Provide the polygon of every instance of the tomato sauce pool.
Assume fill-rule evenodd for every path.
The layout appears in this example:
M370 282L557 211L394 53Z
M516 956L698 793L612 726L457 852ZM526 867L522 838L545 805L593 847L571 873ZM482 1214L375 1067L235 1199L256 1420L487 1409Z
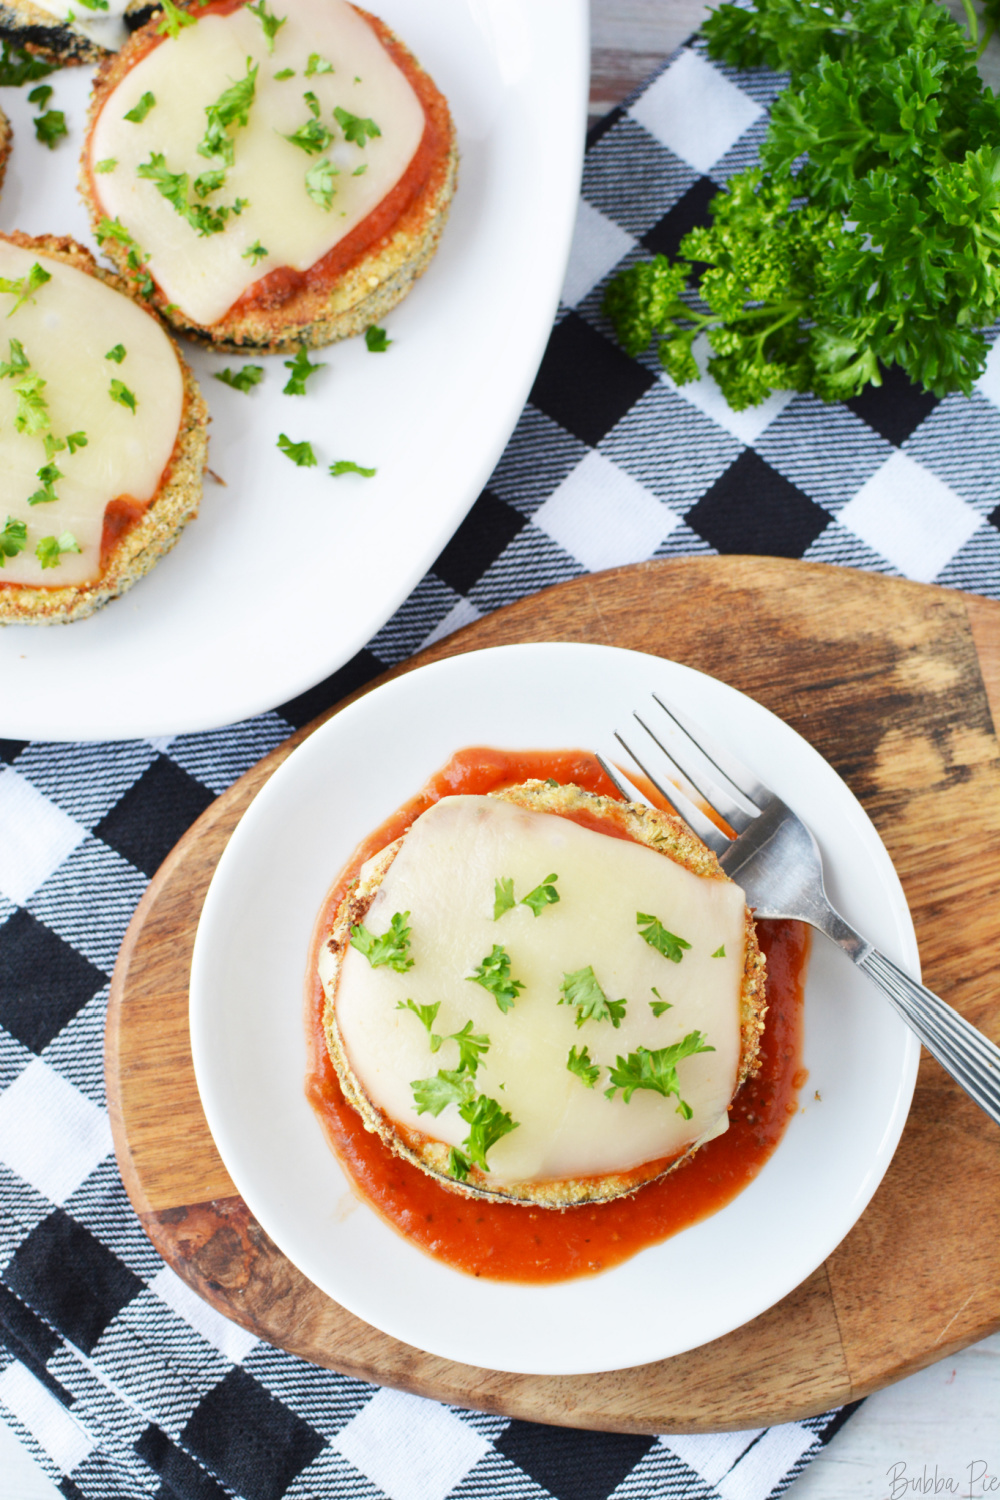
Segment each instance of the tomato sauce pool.
M315 971L318 946L362 863L406 830L418 815L442 797L461 793L484 794L531 778L550 778L608 796L618 796L592 756L580 751L507 752L473 747L459 752L422 789L358 847L328 896L318 920L311 949L307 984L308 1098L331 1145L360 1196L399 1232L433 1257L474 1276L513 1282L556 1282L603 1271L721 1209L754 1178L777 1145L798 1104L798 1093L807 1075L801 1064L802 1004L809 945L808 928L797 922L759 921L758 940L767 960L767 1013L759 1073L742 1087L731 1107L728 1132L704 1145L691 1159L628 1196L610 1202L553 1210L467 1198L451 1191L413 1165L393 1155L344 1098L326 1048L322 1019L324 996ZM608 826L577 814L574 820L610 833Z

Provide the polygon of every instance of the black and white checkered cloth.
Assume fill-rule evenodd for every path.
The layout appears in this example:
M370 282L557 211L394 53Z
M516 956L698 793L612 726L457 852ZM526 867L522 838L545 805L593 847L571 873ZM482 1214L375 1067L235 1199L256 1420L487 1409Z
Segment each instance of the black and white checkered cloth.
M652 359L629 360L612 340L599 308L609 274L651 249L672 253L729 175L752 162L780 79L764 71L740 74L712 64L694 41L628 104L600 123L588 151L577 231L560 313L529 403L487 488L413 595L358 656L316 689L252 721L212 732L106 745L0 743L0 1412L68 1500L381 1500L470 1500L501 1493L515 1500L637 1500L660 1495L752 1500L780 1494L847 1416L849 1410L758 1432L660 1438L576 1432L461 1411L312 1368L219 1317L160 1261L132 1213L116 1171L102 1085L102 1030L110 975L128 920L151 874L194 818L254 762L343 694L451 630L543 586L604 567L683 553L748 552L847 564L1000 595L1000 349L970 398L933 399L891 372L882 387L842 406L825 406L808 396L780 394L746 413L731 413L711 380L677 389Z

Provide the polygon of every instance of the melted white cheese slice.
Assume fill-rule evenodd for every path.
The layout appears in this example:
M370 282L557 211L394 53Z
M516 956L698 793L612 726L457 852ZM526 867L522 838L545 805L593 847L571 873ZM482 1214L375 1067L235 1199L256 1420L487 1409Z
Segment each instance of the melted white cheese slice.
M109 51L116 50L126 41L127 32L123 19L129 0L107 0L106 8L91 10L79 0L32 0L39 8Z
M473 1020L473 1032L490 1036L490 1048L478 1067L476 1085L520 1123L488 1152L489 1173L498 1181L541 1181L626 1171L726 1129L728 1106L735 1090L740 1048L739 998L744 959L744 896L732 882L700 878L646 847L584 829L567 819L479 796L455 796L438 802L414 823L379 889L364 925L375 934L387 931L393 913L410 911L412 969L404 973L373 966L352 946L345 955L335 1011L351 1064L370 1098L394 1121L459 1147L469 1129L452 1103L436 1118L415 1111L411 1083L459 1065L458 1046L447 1039L434 1054L422 1023L399 1003L441 1004L432 1030L444 1037ZM677 1101L646 1090L606 1100L607 1066L642 1045L652 1051L672 1044L697 1029L716 1050L686 1058L677 1065L682 1097L694 1110L689 1122L677 1113ZM608 999L627 998L626 1016L616 1030L608 1020L575 1025L576 1010L559 1002L563 975L591 965ZM497 943L510 953L512 977L525 983L513 1007L504 1015L489 992L468 978ZM522 904L493 921L495 879L512 877L518 900L555 872L560 899L536 916ZM679 963L670 962L638 935L636 912L651 913L691 945ZM595 1087L589 1088L566 1067L570 1047L583 1048L604 1068ZM653 986L672 1008L657 1018L650 1007Z
M89 162L116 161L115 169L94 178L105 214L119 218L148 256L148 267L170 301L203 326L215 324L247 288L272 269L288 266L303 272L316 263L376 207L401 178L420 144L425 122L420 101L371 28L345 0L282 0L275 13L286 17L269 54L259 18L244 7L226 16L208 15L164 41L132 68L104 105L90 137ZM247 126L231 128L235 156L223 187L203 200L210 206L231 205L240 197L250 204L219 233L202 237L137 169L155 152L163 154L169 173L188 172L189 184L215 164L196 151L206 132L206 111L230 85L246 76L248 59L259 66ZM314 118L303 94L315 95L321 123L333 134L327 150L311 155L286 139ZM308 195L305 173L325 159L337 170L331 207L327 211ZM382 133L362 146L347 141L332 112L337 106L376 123ZM124 119L147 92L157 101L139 124ZM312 53L331 63L334 71L304 75ZM248 259L245 252L258 243L269 252L261 259ZM275 74L292 68L296 76L276 82Z
M155 495L174 448L183 408L183 381L179 361L170 340L153 317L96 278L42 254L0 241L0 277L21 281L38 262L52 277L13 313L17 296L0 292L0 360L11 362L10 339L18 340L31 366L25 375L42 377L52 433L60 439L83 430L88 444L71 454L67 448L52 457L63 477L53 482L57 501L29 506L27 498L44 487L37 471L47 463L43 433L30 435L16 430L19 374L0 378L0 526L7 518L27 523L27 545L17 556L5 558L0 581L53 586L84 583L98 576L104 515L108 501L125 496L144 503ZM57 566L43 569L34 551L40 539L69 531L82 551L62 553ZM136 396L136 413L112 399L109 391L117 378ZM127 352L120 365L104 357L120 343Z

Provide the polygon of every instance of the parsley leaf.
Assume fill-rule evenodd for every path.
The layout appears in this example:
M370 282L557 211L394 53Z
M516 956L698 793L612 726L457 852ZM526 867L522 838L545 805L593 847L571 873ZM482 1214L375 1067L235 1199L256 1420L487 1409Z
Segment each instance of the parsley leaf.
M0 292L13 293L18 299L8 313L8 317L13 315L26 301L33 300L33 293L41 286L51 279L51 275L36 261L25 277L18 279L0 277Z
M29 362L21 342L15 339L9 339L9 351L10 357L9 362L0 362L0 378L10 377L21 374L27 371L29 367Z
M573 1005L577 1009L576 1024L578 1028L588 1020L602 1021L610 1020L614 1028L618 1028L625 1014L626 999L615 1001L609 1000L597 980L592 965L571 973L564 973L560 991L559 1004Z
M290 135L285 135L284 138L304 151L308 154L318 154L326 149L332 139L331 133L319 120L312 118L296 132Z
M320 112L320 106L319 101L315 93L311 91L306 91L303 96L304 101L308 108L315 118L319 118Z
M66 443L72 456L79 448L84 448L88 446L88 438L85 432L79 431L67 435Z
M28 497L27 503L31 506L38 504L55 502L58 498L53 487L56 481L64 476L61 470L53 463L46 463L37 472L37 476L42 482L42 488Z
M385 329L372 325L365 330L365 342L369 352L386 352L393 341L387 338Z
M558 874L550 874L545 877L543 881L523 898L520 904L529 907L536 918L540 915L547 905L558 903L561 898L553 883L558 879Z
M387 966L400 973L407 971L414 966L414 960L409 956L410 938L410 929L406 924L408 912L396 913L392 916L389 927L384 934L376 936L360 923L351 928L350 944L368 958L371 967Z
M264 370L262 366L250 364L244 366L236 372L226 368L219 372L214 372L214 378L242 393L247 393L264 378Z
M278 438L277 447L294 463L300 467L308 467L317 466L317 460L311 445L307 440L297 443L291 441L283 432Z
M290 371L289 379L283 389L283 393L294 396L306 395L306 380L325 366L323 362L310 363L307 347L299 347L293 360L283 361L284 367Z
M339 106L333 110L335 118L342 129L346 140L363 148L367 143L367 139L381 136L381 130L373 120L355 115Z
M579 1077L586 1087L593 1088L600 1074L600 1066L592 1063L588 1049L585 1045L578 1053L576 1047L572 1047L569 1052L566 1066L569 1071Z
M67 443L50 432L45 435L43 440L47 462L50 461L57 452L63 451L67 448ZM71 447L71 454L74 450Z
M146 254L137 244L119 219L109 219L105 216L99 222L95 230L95 236L100 246L108 239L113 239L127 249L126 262L127 272L140 294L147 299L153 296L155 289L153 279L143 265Z
M249 113L255 98L256 82L259 64L251 65L252 59L246 58L246 76L238 80L220 94L219 98L205 109L207 125L205 134L197 148L198 153L207 158L221 158L226 166L232 166L234 159L234 141L228 130L247 126Z
M295 70L291 68L287 67L273 74L274 81L284 81L295 76Z
M61 555L68 553L80 553L81 549L72 533L67 531L58 538L51 536L40 539L34 552L43 569L53 568L59 565Z
M658 1018L668 1010L672 1008L672 1003L664 1001L659 992L654 985L651 989L652 993L657 996L657 1000L648 1002L654 1016Z
M0 533L0 567L4 567L6 558L15 556L24 549L27 539L27 524L21 520L15 520L8 515L4 526Z
M678 1043L653 1051L640 1046L626 1057L618 1056L615 1067L609 1069L611 1087L604 1092L610 1100L619 1088L623 1090L623 1100L627 1104L637 1089L654 1091L665 1097L676 1095L678 1102L676 1112L689 1120L693 1114L690 1106L681 1098L675 1065L685 1058L699 1053L715 1051L714 1047L706 1045L703 1033L697 1030L688 1034Z
M311 200L327 212L332 208L332 200L336 191L332 181L339 171L328 158L323 158L308 169L305 176L306 191Z
M248 11L259 19L266 39L268 52L273 54L275 36L282 26L286 23L287 17L278 18L267 9L266 0L259 0L259 4L247 6Z
M182 28L195 24L196 17L173 3L173 0L156 0L163 13L156 29L158 34L176 38Z
M104 174L113 171L117 165L117 159L113 158L105 158L95 164L94 169L95 173Z
M42 393L46 385L46 381L38 375L29 375L22 378L14 387L17 400L17 406L15 414L15 429L30 436L48 431L51 425L47 401Z
M502 1110L496 1101L480 1093L475 1099L460 1105L459 1114L470 1127L470 1133L463 1143L469 1159L484 1171L488 1170L487 1153L501 1138L518 1127L518 1122L513 1121L511 1114Z
M249 259L252 265L256 265L259 261L267 256L269 252L258 239L255 243L242 253L242 258Z
M472 1029L473 1023L470 1019L461 1030L449 1035L446 1039L453 1040L458 1044L460 1056L459 1071L464 1071L475 1075L481 1058L490 1048L490 1038L484 1034L473 1034Z
M452 1147L449 1152L448 1165L448 1172L461 1182L467 1180L471 1167L470 1160L458 1148Z
M112 379L109 389L109 394L112 400L129 409L135 415L138 403L137 399L133 392L118 379Z
M123 344L119 343L106 353L105 359L113 362L120 365L126 357L127 352Z
M636 920L640 930L639 934L645 941L671 962L680 963L685 950L690 950L691 944L667 930L659 919L650 914L636 913Z
M415 1014L428 1033L431 1053L437 1052L441 1046L443 1037L433 1032L433 1024L440 1006L440 1002L427 1005L421 1005L409 998L404 1002L398 1002L395 1008L399 1010L410 1010Z
M56 65L47 62L23 49L13 46L5 37L2 41L2 55L0 55L0 86L11 87L21 87L24 83L47 76L56 70Z
M203 199L213 192L222 188L226 180L226 171L222 169L213 169L198 175L194 180L193 186L197 196Z
M354 473L366 478L374 477L377 472L377 468L367 468L360 466L352 461L344 460L339 460L332 463L328 469L332 477L339 477L345 474Z
M475 1095L475 1086L472 1076L469 1072L460 1069L455 1071L439 1070L433 1077L411 1082L417 1114L428 1112L437 1117L451 1103L462 1105L471 1102Z
M724 958L726 955L725 950L725 946L723 943L716 951L711 954L711 958Z
M54 89L49 85L39 85L28 93L27 97L29 102L43 108L54 93Z
M493 995L500 1010L505 1013L513 1007L519 991L523 990L524 986L523 982L511 978L511 960L505 949L500 945L494 945L489 955L485 956L473 975L467 976L468 981L478 983Z
M144 120L156 103L156 99L152 92L148 91L143 93L139 101L130 111L126 112L123 118L134 123L140 123Z
M334 73L333 64L316 53L310 53L304 75L310 77L320 74Z
M496 878L494 892L494 903L493 920L495 921L507 911L513 909L516 904L513 892L513 878Z

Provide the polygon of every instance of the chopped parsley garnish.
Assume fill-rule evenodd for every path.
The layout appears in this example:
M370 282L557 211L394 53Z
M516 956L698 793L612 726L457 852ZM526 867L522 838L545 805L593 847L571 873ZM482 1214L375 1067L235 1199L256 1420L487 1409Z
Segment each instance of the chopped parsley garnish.
M112 379L109 389L109 394L112 400L129 409L134 415L138 404L137 399L133 392L119 379Z
M195 24L196 17L174 4L172 0L157 0L163 13L156 29L159 35L168 35L174 39L178 36L181 28Z
M459 1070L474 1074L477 1070L480 1059L490 1048L490 1038L484 1034L476 1034L471 1031L473 1023L470 1019L461 1030L448 1036L446 1040L454 1040L459 1048L460 1057Z
M137 175L154 183L161 194L174 208L200 235L207 236L222 232L230 215L238 216L247 205L246 200L238 199L231 205L191 204L188 194L189 178L186 172L172 173L168 170L162 153L152 152L149 161L141 164L137 169ZM222 174L210 173L204 175L210 179ZM211 184L206 191L212 191L212 186L221 184Z
M155 95L148 91L143 94L138 102L130 111L126 112L123 118L134 123L140 123L144 120L156 103Z
M650 1009L652 1010L654 1017L659 1017L672 1007L672 1003L664 1001L659 992L654 985L651 989L652 993L657 996L656 1001L649 1002Z
M85 432L80 431L66 435L66 443L72 456L79 448L84 448L88 446L88 438Z
M96 173L103 174L113 171L117 165L117 158L106 158L95 164L94 170Z
M14 388L17 399L17 407L15 415L15 429L30 436L48 431L51 425L47 401L42 393L46 385L46 381L38 375L28 375L19 380Z
M67 448L67 443L50 432L45 435L43 440L47 462L51 460L57 452L63 451Z
M80 0L80 3L87 9L94 11L108 12L109 8L108 0Z
M21 520L15 520L8 515L4 526L0 533L0 567L4 567L6 558L15 556L24 549L27 539L27 524Z
M205 109L207 123L205 135L197 148L199 154L207 158L220 157L228 167L233 164L235 147L232 136L228 134L230 127L246 127L250 109L254 101L257 75L259 64L251 64L252 60L248 57L246 76L225 89L217 100Z
M37 472L37 476L42 482L42 488L30 495L27 502L31 506L38 504L55 502L58 498L53 487L56 481L64 476L61 470L53 463L46 463Z
M564 973L560 991L559 1003L573 1006L577 1009L576 1026L580 1027L588 1020L601 1021L609 1019L616 1030L625 1016L626 999L614 1001L608 999L596 978L592 965L571 973Z
M287 67L273 74L274 81L284 81L295 76L295 70L291 68Z
M576 1047L572 1047L569 1052L566 1066L569 1071L579 1077L586 1087L593 1088L600 1074L600 1065L593 1064L588 1049L585 1045L578 1053Z
M294 443L283 433L278 437L277 446L297 467L310 467L317 466L317 460L310 442L306 441Z
M308 169L305 176L306 191L311 200L324 210L329 211L332 207L332 201L336 191L333 181L339 170L325 157Z
M352 175L357 176L363 175L367 171L368 163L366 162L359 165L353 170Z
M558 875L554 873L546 876L543 881L523 898L520 904L529 907L537 919L546 906L558 903L560 899L559 894L553 883L558 879Z
M259 19L266 39L268 52L273 54L275 36L282 26L286 23L287 17L277 17L268 11L266 0L259 0L258 5L247 5L248 11Z
M332 139L330 131L318 120L314 118L308 121L293 134L284 136L284 138L310 155L318 154L326 149Z
M293 360L283 361L284 367L290 371L289 379L283 389L283 393L293 396L306 395L306 382L309 377L326 366L323 362L312 363L309 359L307 349L303 346L297 352Z
M637 912L636 919L640 935L645 941L671 962L678 963L682 960L684 951L691 949L691 944L667 930L659 919L652 915Z
M666 1097L674 1094L678 1098L677 1113L690 1120L692 1113L690 1106L681 1098L675 1065L685 1058L699 1053L715 1051L714 1047L706 1045L703 1033L697 1030L688 1034L678 1043L653 1051L640 1046L625 1058L619 1055L615 1066L609 1069L611 1087L604 1091L607 1098L613 1098L617 1089L622 1089L624 1102L629 1104L632 1094L638 1089L650 1090Z
M516 903L513 891L513 877L509 878L499 878L495 879L494 896L494 905L493 920L495 921L507 911L513 909Z
M412 1081L411 1086L417 1113L429 1112L436 1118L451 1103L460 1105L470 1103L475 1095L475 1085L471 1074L461 1069L451 1071L439 1069L434 1077Z
M35 550L35 554L39 561L42 569L53 568L59 565L61 555L68 553L80 553L81 549L72 533L67 531L58 538L51 536L40 539Z
M269 252L259 240L242 253L242 258L248 259L252 265L255 265L261 260L267 256Z
M54 89L49 85L40 85L30 91L27 97L29 102L43 108L54 93Z
M406 924L409 911L402 913L397 912L392 916L389 927L384 934L376 936L360 923L351 928L350 944L369 959L371 967L387 966L400 973L405 972L414 966L414 960L409 956L410 938L410 929Z
M385 329L372 325L365 330L365 343L369 352L386 352L392 342L387 336Z
M381 136L381 130L373 120L355 115L339 106L334 109L334 116L343 131L346 140L363 148L367 143L367 139Z
M224 169L214 169L198 175L194 180L193 184L196 195L203 199L211 193L220 189L224 186L226 179L226 173Z
M99 244L103 245L105 240L110 238L120 243L127 249L126 262L129 274L140 294L147 300L153 296L155 289L153 279L144 266L146 252L139 247L125 227L118 219L109 219L105 216L99 222L94 233Z
M315 118L319 118L320 112L320 107L319 100L313 91L306 91L303 96L304 101L308 108Z
M45 77L56 70L56 65L48 63L23 49L14 46L5 38L2 42L2 55L0 55L0 86L9 87L19 87L28 82Z
M123 344L119 343L106 353L105 359L113 362L120 365L126 357L127 352Z
M36 261L25 277L17 279L0 277L0 292L13 293L18 299L8 313L8 317L13 315L26 301L33 300L33 294L42 285L51 280L51 275Z
M304 75L310 77L320 74L332 73L335 71L333 65L327 60L316 53L310 53Z
M449 1152L448 1163L448 1172L459 1181L465 1181L468 1177L471 1167L471 1163L465 1155L458 1148L452 1147Z
M502 1110L498 1102L480 1093L470 1102L461 1105L458 1110L461 1117L470 1127L470 1133L463 1142L469 1159L484 1171L488 1171L487 1152L504 1136L518 1127L518 1122L513 1121L511 1114Z
M329 467L329 472L332 477L339 477L345 474L352 473L365 478L375 477L377 468L367 468L347 460L339 460L333 462Z
M478 983L493 995L500 1010L505 1013L513 1007L519 991L523 990L524 986L523 982L511 978L511 960L505 949L499 945L494 945L489 955L484 958L474 974L467 977L468 981Z
M443 1037L433 1032L433 1024L440 1006L440 1002L427 1005L421 1005L409 998L404 1002L398 1002L395 1008L399 1010L409 1010L413 1012L424 1027L428 1034L431 1053L437 1052L442 1044Z
M214 378L242 393L247 393L264 378L264 370L262 366L250 364L233 373L228 367L214 374Z
M10 357L9 362L0 362L0 378L10 377L22 374L29 369L29 361L22 345L18 340L12 338L9 342L9 351Z
M711 954L711 958L722 958L726 957L725 946L723 943L716 951Z

